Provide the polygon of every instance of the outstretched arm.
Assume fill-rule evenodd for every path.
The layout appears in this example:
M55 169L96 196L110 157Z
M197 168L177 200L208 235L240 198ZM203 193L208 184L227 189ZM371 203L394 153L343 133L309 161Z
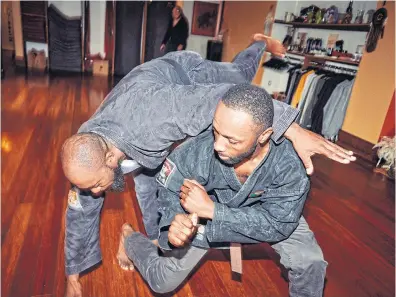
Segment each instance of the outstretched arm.
M96 198L81 192L78 188L73 188L69 191L68 200L68 205L66 213L65 240L65 266L67 278L66 297L71 297L82 296L81 287L79 280L79 274L89 268L101 261L101 251L99 241L99 231L100 213L103 203L104 197Z
M278 144L283 138L283 136L292 142L295 149L306 168L307 174L312 175L314 170L313 164L311 158L315 154L323 155L339 163L348 164L356 159L352 151L348 151L337 145L327 140L322 136L305 129L301 127L296 123L294 121L299 111L289 105L273 99L274 107L274 117L273 128L274 132L271 138Z
M284 135L293 143L294 148L298 154L304 165L306 169L308 175L312 175L314 171L313 163L312 162L311 157L316 154L323 155L330 159L343 164L348 164L352 161L356 161L356 157L354 156L352 151L348 151L345 149L327 140L322 136L301 127L297 124L293 123L286 131Z

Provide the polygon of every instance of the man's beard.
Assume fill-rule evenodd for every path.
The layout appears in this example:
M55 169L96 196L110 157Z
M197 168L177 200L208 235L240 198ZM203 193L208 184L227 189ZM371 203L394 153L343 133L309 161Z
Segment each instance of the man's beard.
M230 157L226 160L220 158L221 161L227 165L233 166L252 156L256 149L256 144L255 144L247 151L238 156L234 157Z
M113 168L114 175L114 179L113 183L110 188L110 191L117 192L123 192L125 189L125 184L124 175L120 164L118 164L118 165L114 170Z

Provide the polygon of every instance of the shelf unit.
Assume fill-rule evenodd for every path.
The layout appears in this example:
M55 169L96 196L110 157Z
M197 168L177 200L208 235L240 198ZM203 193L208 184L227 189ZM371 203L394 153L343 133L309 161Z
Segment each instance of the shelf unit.
M274 22L278 24L282 24L294 27L295 28L301 28L329 30L359 32L367 32L371 29L369 24L322 24L310 23L290 22L286 22L282 20L275 20ZM304 57L304 65L311 61L324 62L331 62L344 64L358 67L360 62L355 61L340 59L335 59L330 57L324 56L323 57L319 56L315 56L311 54L305 54L297 52L291 51L287 51L287 53Z
M371 29L369 24L322 24L310 23L290 22L286 22L282 20L275 20L274 22L278 24L283 24L295 27L296 28L301 28L322 29L335 30L348 31L352 31L367 32Z
M359 62L355 61L346 60L340 59L336 59L325 56L324 57L311 55L312 54L303 54L298 52L288 51L286 52L289 54L296 55L304 57L308 60L313 61L321 61L325 62L325 61L344 64L355 66L359 66Z

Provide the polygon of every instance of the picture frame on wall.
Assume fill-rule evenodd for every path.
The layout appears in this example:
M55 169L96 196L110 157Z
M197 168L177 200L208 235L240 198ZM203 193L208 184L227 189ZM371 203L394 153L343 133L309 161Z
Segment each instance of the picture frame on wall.
M218 18L220 4L211 2L194 1L193 12L192 24L191 29L191 34L195 35L199 35L211 37L215 37Z

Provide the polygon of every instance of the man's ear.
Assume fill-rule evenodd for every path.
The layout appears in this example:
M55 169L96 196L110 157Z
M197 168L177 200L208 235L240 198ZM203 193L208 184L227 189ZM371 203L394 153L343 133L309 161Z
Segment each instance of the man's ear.
M259 143L261 144L265 144L270 138L273 132L273 131L272 127L271 127L267 129L261 133L258 139Z
M110 167L111 168L116 168L118 164L117 165L117 161L114 152L113 152L110 150L106 152L105 158L105 162L106 166Z

